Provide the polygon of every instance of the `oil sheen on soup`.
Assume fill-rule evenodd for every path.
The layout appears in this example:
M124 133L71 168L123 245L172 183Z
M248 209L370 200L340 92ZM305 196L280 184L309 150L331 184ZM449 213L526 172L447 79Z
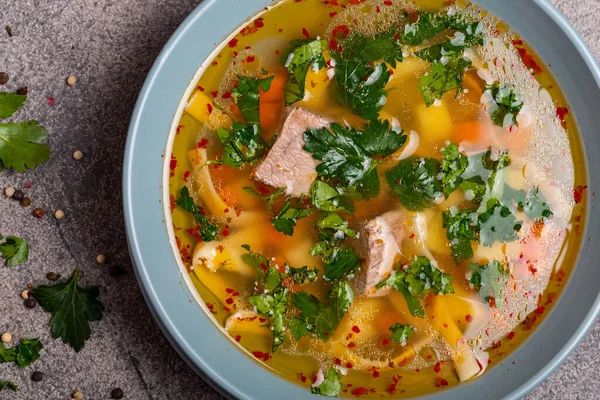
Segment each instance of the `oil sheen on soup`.
M479 377L522 342L555 302L575 260L579 246L586 191L581 147L570 109L548 69L509 27L488 13L470 4L438 1L287 0L266 9L228 38L204 65L174 134L172 153L167 161L173 241L201 299L203 308L225 334L258 363L321 396L411 397L429 393Z

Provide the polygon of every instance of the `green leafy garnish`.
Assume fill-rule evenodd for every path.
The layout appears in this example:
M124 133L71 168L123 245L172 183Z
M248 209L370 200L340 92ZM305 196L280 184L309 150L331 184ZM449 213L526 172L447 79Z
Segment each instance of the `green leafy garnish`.
M355 59L360 60L366 63L374 63L382 60L389 64L394 68L396 67L396 62L402 62L403 58L402 45L397 35L395 29L389 29L388 31L377 33L374 37L369 37L357 32L351 34L343 43L342 57L347 60Z
M15 112L25 104L27 98L25 95L21 95L14 93L0 92L0 118L8 118L12 116Z
M250 187L243 187L244 191L254 196L259 197L266 200L269 208L269 212L273 213L273 204L277 198L281 195L286 192L286 187L283 187L270 194L262 194Z
M289 289L279 286L269 293L263 293L258 295L254 295L250 298L250 302L255 308L258 314L271 319L273 339L272 348L273 353L285 342L285 334L283 333L284 321L284 316L291 299Z
M327 43L322 40L305 39L307 40L296 40L291 42L292 49L282 54L282 60L289 72L289 76L285 86L285 98L286 106L288 106L302 100L305 94L305 82L307 73L309 68L317 70L324 68L326 64L322 54L327 48Z
M287 328L291 334L294 340L298 341L302 338L309 333L306 325L303 321L298 318L293 317L287 321Z
M523 103L521 97L516 91L514 86L509 84L505 85L502 85L497 81L491 85L486 83L485 88L489 92L494 102L488 105L488 112L494 124L501 127L509 127L517 124L517 117L523 106Z
M218 227L214 224L210 222L203 208L197 205L190 195L189 190L185 185L181 190L179 199L175 201L176 205L188 212L191 213L195 221L199 226L199 236L204 242L214 241L218 233Z
M26 262L28 258L29 248L27 241L23 239L13 236L9 236L5 238L5 241L0 243L0 254L4 260L6 260L8 266L16 266L22 264ZM3 240L2 235L0 235L0 240Z
M438 294L444 294L455 293L452 284L452 277L437 268L427 257L421 256L416 256L402 269L394 271L390 277L377 285L377 288L388 287L392 286L402 294L405 298L411 315L423 318L425 317L425 311L419 299L431 293Z
M18 390L18 386L14 383L10 381L6 381L0 380L0 392L5 389L9 389L15 392L19 391Z
M259 103L260 90L266 92L270 89L271 83L274 77L272 76L265 78L254 78L238 75L238 85L232 92L233 97L238 106L239 109L248 125L254 125L260 128Z
M325 264L325 270L324 279L327 281L334 281L355 273L360 264L360 260L357 256L354 249L350 247L344 247L342 244L346 237L356 237L356 232L349 227L347 222L336 213L331 212L323 214L317 222L317 228L319 231L319 242L312 247L310 254L314 256L320 256Z
M332 257L331 262L325 265L325 272L324 277L326 281L334 281L355 273L360 265L360 258L358 258L353 248L340 248Z
M442 149L443 159L441 164L442 176L442 183L444 195L447 197L459 187L463 180L461 176L466 170L468 166L468 157L459 151L459 146L455 143L450 143Z
M0 363L14 362L21 368L25 368L39 359L41 350L43 346L39 339L21 339L19 344L11 348L5 348L3 344L0 347Z
M382 109L387 100L384 88L388 82L390 77L390 73L385 63L374 65L355 59L347 61L332 53L332 55L336 63L334 68L335 72L335 85L339 102L348 108L354 113L367 120L372 120L377 119L379 111Z
M301 311L299 320L304 322L307 331L317 337L326 341L334 333L342 319L354 300L354 293L349 283L345 281L339 281L334 283L327 297L327 301L325 304L318 300L314 295L310 295L303 291L294 294L294 306Z
M390 337L394 341L400 345L405 346L407 340L416 330L407 324L405 325L397 323L394 323L389 329L392 333Z
M392 190L398 197L405 208L411 211L420 211L431 206L435 199L443 196L441 182L438 178L438 173L440 166L439 160L429 158L420 158L416 156L411 156L399 162L397 166L393 168L386 173L387 180Z
M387 157L395 153L405 144L407 137L404 135L402 130L397 130L391 127L389 121L385 120L373 120L367 125L365 125L362 131L355 131L354 141L368 154L372 157Z
M462 87L465 69L471 67L471 61L466 60L462 55L458 54L454 56L449 57L446 64L437 61L432 63L430 72L422 76L418 87L421 93L427 107L433 105L436 99L441 99L444 94L449 91L461 89Z
M354 210L354 204L343 194L343 190L339 190L321 180L315 180L311 186L311 197L313 206L318 209L323 211L352 213Z
M542 194L536 186L536 188L532 188L527 192L523 190L516 191L508 186L505 186L503 196L509 201L514 201L517 205L519 211L523 211L530 218L534 220L544 220L550 218L553 214L549 206L546 202Z
M308 216L313 212L314 208L295 208L290 205L291 200L288 200L281 209L275 217L270 220L273 225L277 231L281 232L289 236L293 236L295 226L298 220Z
M485 211L479 214L480 236L480 240L483 245L489 247L496 241L504 243L510 242L518 239L517 232L522 228L522 221L517 221L515 216L507 206L503 206L498 199L493 198L487 201Z
M311 393L313 394L332 397L336 397L339 396L342 386L340 381L341 377L341 373L335 368L331 367L325 372L324 376L324 380L319 386L315 387L311 387Z
M46 161L50 158L50 148L44 143L48 137L48 135L44 128L38 125L37 121L30 121L26 122L21 122L0 124L0 168L11 168L22 173L27 168L32 169Z
M233 167L238 168L248 163L252 164L264 155L266 146L260 132L259 125L244 125L235 121L230 131L224 128L217 128L216 132L219 140L224 150L222 158L220 162Z
M474 254L472 247L471 242L479 240L479 222L478 215L475 210L469 209L457 210L452 208L442 214L442 219L443 227L447 229L447 237L450 242L453 260L458 264L465 260L472 258Z
M469 282L479 293L481 298L491 306L495 306L504 304L505 290L508 279L511 274L507 266L495 260L484 265L480 265L476 263L469 264L468 269L468 278Z
M56 338L62 338L63 342L70 345L77 353L83 348L91 333L89 321L98 321L102 318L103 306L99 299L99 288L95 286L84 288L78 287L79 269L75 269L70 279L63 283L52 285L42 285L31 290L33 296L44 310L53 314L51 322L52 336Z
M409 19L414 21L406 25L402 37L402 42L413 46L421 44L427 40L432 38L439 33L449 29L460 30L466 30L470 24L463 15L441 15L421 10L418 11L407 11L406 13Z
M318 276L318 269L310 269L306 266L299 268L295 268L287 266L287 272L289 276L294 284L304 284L316 280Z

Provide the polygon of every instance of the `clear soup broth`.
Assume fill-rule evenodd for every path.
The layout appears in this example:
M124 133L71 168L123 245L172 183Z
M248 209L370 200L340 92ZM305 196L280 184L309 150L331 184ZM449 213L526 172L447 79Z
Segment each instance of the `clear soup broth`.
M586 181L582 149L574 119L550 70L509 26L478 7L462 1L286 0L260 13L225 41L204 65L173 137L172 154L168 155L170 209L173 241L207 312L221 331L259 364L319 395L349 397L412 397L434 392L479 377L519 346L552 308L574 265L582 236Z

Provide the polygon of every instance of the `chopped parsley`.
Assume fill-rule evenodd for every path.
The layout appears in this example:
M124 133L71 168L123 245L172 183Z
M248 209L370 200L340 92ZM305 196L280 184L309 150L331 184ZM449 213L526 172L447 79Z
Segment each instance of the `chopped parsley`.
M323 382L318 386L311 386L311 393L313 394L331 397L335 397L339 396L342 386L340 381L341 377L341 374L336 368L332 367L325 372Z
M515 91L515 87L512 84L502 85L497 80L494 84L485 84L486 93L487 92L493 100L487 106L487 110L494 124L498 126L507 128L517 124L517 117L523 106L523 102L520 95Z
M416 11L406 11L406 15L412 22L405 25L404 32L401 39L403 43L415 46L420 44L432 38L443 31L452 29L457 30L466 30L469 26L469 22L461 15L445 15L432 13L422 10Z
M505 198L508 205L511 200L515 202L519 211L523 211L528 217L534 220L545 220L553 216L553 214L549 206L545 201L544 197L537 187L532 188L527 192L524 190L515 190L506 184L503 194L503 202Z
M509 267L495 260L483 265L476 263L469 264L467 278L469 282L479 293L481 298L491 306L495 306L504 304L505 292L506 284L510 275Z
M71 277L65 282L52 285L42 285L33 289L31 293L45 311L53 314L51 322L52 337L60 338L78 353L84 347L91 334L90 321L99 321L105 308L99 300L99 288L95 286L83 288L78 285L79 269L75 269Z
M327 49L327 44L324 40L306 39L304 40L295 40L290 43L291 47L288 51L282 54L282 60L289 72L289 76L285 86L285 98L286 106L288 106L302 100L305 94L305 85L306 77L309 67L317 71L325 67L326 63L322 53Z
M285 235L292 236L294 232L294 228L298 220L308 216L313 212L314 208L296 208L291 206L291 200L288 200L283 206L276 216L270 220L273 225L277 231L284 233Z
M256 310L258 314L271 320L273 340L272 347L272 351L274 352L285 342L285 335L283 331L284 327L284 321L285 313L290 303L290 290L287 288L278 286L276 289L268 293L262 293L257 295L253 295L250 299L250 303Z
M479 214L480 240L483 245L489 247L496 241L504 243L513 241L518 239L518 232L522 226L522 221L517 221L515 216L507 206L502 205L498 199L492 198L485 205L485 210Z
M21 368L25 368L39 359L41 349L42 351L43 346L39 339L21 339L19 344L11 348L5 348L3 344L0 344L0 363L14 362Z
M447 237L450 242L452 257L456 264L460 264L463 261L472 258L474 254L471 243L479 240L479 216L475 210L469 209L456 210L455 208L451 208L450 210L442 213L442 223L444 228L447 229Z
M22 264L26 262L28 258L29 248L27 241L21 238L13 236L9 236L4 239L4 242L0 242L0 254L4 260L6 260L8 266L16 266ZM0 235L0 241L4 238Z
M431 71L422 76L418 86L427 107L434 104L436 99L440 100L445 93L453 90L457 90L462 88L464 73L471 65L471 61L466 60L461 54L457 54L448 57L446 64L438 61L433 62L431 66Z
M323 211L334 212L352 213L354 210L354 204L342 193L344 193L342 189L337 189L323 181L316 179L311 186L311 197L313 206L318 209Z
M238 84L232 92L233 97L238 106L240 111L246 122L250 126L255 125L260 130L259 103L260 89L264 92L269 90L274 77L272 76L265 78L254 78L238 75Z
M374 36L370 37L357 32L351 34L343 43L342 57L347 60L355 59L360 60L366 63L374 63L382 60L389 64L395 69L396 63L403 61L402 44L394 28L387 31L378 33Z
M10 117L25 104L27 98L25 95L21 95L14 93L0 92L0 118L8 118Z
M461 176L466 170L469 164L468 157L459 151L459 146L455 143L450 143L442 149L443 158L441 163L443 194L447 197L459 187L463 181Z
M300 311L299 320L305 324L306 331L316 337L326 341L332 336L342 319L354 300L354 293L350 284L346 281L337 281L333 285L328 294L326 303L323 303L313 295L310 295L303 291L294 294L294 306Z
M387 180L392 190L398 197L405 208L410 211L419 211L432 206L434 200L443 196L441 182L438 178L438 173L440 166L439 160L429 158L420 158L416 156L411 156L399 162L397 166L393 168L386 173Z
M395 323L388 329L392 332L390 337L394 341L402 346L406 346L407 339L415 332L414 328L407 324L406 325Z
M190 195L189 190L185 185L181 190L179 199L175 201L176 205L188 212L191 213L195 221L199 226L199 236L203 241L208 242L216 239L218 232L218 226L210 222L203 208L197 205Z
M6 381L0 380L0 392L5 389L8 389L14 391L12 392L17 392L18 390L18 386L14 383L10 381Z
M438 269L427 257L421 256L415 256L407 265L402 267L402 269L394 271L390 277L377 285L377 288L388 287L393 287L401 293L406 300L411 316L425 318L425 311L419 299L431 293L436 294L445 294L454 293L451 276Z
M244 125L238 122L234 122L230 130L223 128L217 128L216 132L219 140L224 150L223 155L221 160L215 162L238 168L248 163L252 164L263 156L266 146L264 141L261 135L259 126L255 124L251 125Z

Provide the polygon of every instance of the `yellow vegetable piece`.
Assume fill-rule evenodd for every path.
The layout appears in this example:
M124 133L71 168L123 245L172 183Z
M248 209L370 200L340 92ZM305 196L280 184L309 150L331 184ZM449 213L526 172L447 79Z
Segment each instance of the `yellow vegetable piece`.
M192 165L194 166L193 183L193 190L199 194L206 208L207 208L211 215L218 216L225 216L224 210L228 208L228 206L221 198L216 191L207 165L205 165L208 161L207 153L205 149L198 148L188 152L188 156Z
M418 126L418 132L423 141L427 140L433 144L443 144L446 140L451 140L452 134L452 124L451 115L446 105L442 104L438 106L425 107L425 104L419 104L414 111Z
M213 102L205 93L199 90L195 90L192 94L185 108L186 112L191 115L197 120L205 124L207 124L212 113L210 110L214 111L215 109Z
M398 82L404 81L408 79L420 77L428 69L429 63L415 56L405 58L402 62L396 64L396 68L391 69L392 73L391 78L386 87L388 88Z
M451 256L451 249L449 246L449 241L447 240L446 231L442 225L442 213L438 212L430 221L429 229L427 238L425 241L425 246L432 252L440 255L447 256Z

